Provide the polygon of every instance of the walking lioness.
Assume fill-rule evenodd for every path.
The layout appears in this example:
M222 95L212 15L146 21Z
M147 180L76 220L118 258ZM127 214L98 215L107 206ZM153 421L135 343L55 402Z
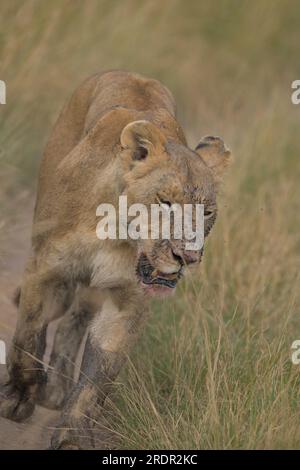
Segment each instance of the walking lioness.
M220 138L210 136L202 139L194 151L189 148L182 130L176 119L175 103L170 91L159 82L136 74L118 71L114 71L92 76L77 89L59 117L42 159L33 224L32 252L27 264L18 300L19 308L17 327L8 359L9 381L1 389L0 415L20 422L32 414L36 401L52 408L63 408L62 420L52 439L52 448L84 448L92 444L86 438L108 393L111 384L118 374L131 345L135 342L145 317L147 300L150 295L164 295L173 291L187 264L200 262L202 250L185 250L185 239L101 240L96 236L97 217L96 210L100 203L109 203L118 208L119 195L127 195L128 204L142 203L148 206L153 203L172 204L204 204L205 237L209 232L216 218L216 188L224 170L230 161L230 153ZM62 317L57 330L47 375L42 366L47 326L51 320ZM75 358L86 329L88 330L79 383L73 381Z

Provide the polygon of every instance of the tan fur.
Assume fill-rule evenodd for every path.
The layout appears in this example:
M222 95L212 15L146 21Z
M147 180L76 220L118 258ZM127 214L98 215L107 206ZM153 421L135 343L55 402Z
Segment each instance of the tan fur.
M32 236L32 255L27 267L21 289L18 325L9 358L10 388L6 390L7 398L0 406L0 412L7 417L20 420L32 413L32 384L43 383L44 377L39 378L33 370L36 366L35 357L42 359L44 340L39 337L51 318L70 312L59 329L53 355L53 368L59 361L59 346L61 341L61 352L69 351L72 361L80 342L74 326L91 312L94 316L89 331L89 345L86 349L84 364L85 375L101 382L100 387L105 398L106 383L114 379L118 373L125 353L136 338L143 322L147 297L136 272L138 260L144 255L153 268L153 276L160 272L174 277L182 266L200 260L202 252L185 253L182 240L148 240L135 242L131 240L99 240L96 235L97 218L96 209L101 202L114 204L117 209L119 195L127 195L129 205L138 202L149 205L158 201L185 203L203 203L207 209L206 235L210 230L216 215L216 185L229 161L229 152L220 138L205 137L200 143L196 151L189 149L183 132L176 119L175 102L169 90L157 81L132 73L114 71L93 76L84 82L75 92L63 110L55 126L41 162ZM88 407L83 376L80 384L72 396L64 414L64 425L72 418L79 419L78 404ZM61 448L65 433L54 438L55 448ZM14 394L14 408L6 404ZM24 402L22 393L28 394L28 401ZM61 384L63 391L70 385ZM67 339L68 326L72 329ZM77 441L68 437L68 443ZM62 404L62 393L58 401Z

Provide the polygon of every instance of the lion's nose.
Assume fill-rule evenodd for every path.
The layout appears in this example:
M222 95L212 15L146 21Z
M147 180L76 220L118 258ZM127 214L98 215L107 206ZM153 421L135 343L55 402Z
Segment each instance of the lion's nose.
M195 263L199 261L199 251L187 250L183 253L185 263L188 264L190 264Z

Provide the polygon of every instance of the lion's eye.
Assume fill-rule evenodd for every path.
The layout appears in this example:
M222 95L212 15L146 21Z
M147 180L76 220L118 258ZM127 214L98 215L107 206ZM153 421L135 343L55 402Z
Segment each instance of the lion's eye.
M159 205L164 205L168 207L169 208L171 208L172 204L170 201L157 195L156 198Z
M204 211L204 216L206 219L211 217L214 213L214 210L213 209L205 208Z
M160 199L160 204L163 204L169 206L167 207L171 207L172 205L172 203L170 201L162 199Z

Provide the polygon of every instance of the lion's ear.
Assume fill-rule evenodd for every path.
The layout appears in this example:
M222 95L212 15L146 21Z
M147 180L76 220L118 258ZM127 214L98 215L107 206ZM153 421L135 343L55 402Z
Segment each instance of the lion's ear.
M195 150L206 164L210 168L217 179L221 179L226 169L231 162L232 158L231 153L220 137L210 136L206 136L201 139Z
M149 121L145 120L141 120L132 122L126 125L121 134L120 140L121 146L125 149L130 149L132 152L132 158L135 160L144 160L148 155L160 153L163 150L166 139L160 130L153 124Z

